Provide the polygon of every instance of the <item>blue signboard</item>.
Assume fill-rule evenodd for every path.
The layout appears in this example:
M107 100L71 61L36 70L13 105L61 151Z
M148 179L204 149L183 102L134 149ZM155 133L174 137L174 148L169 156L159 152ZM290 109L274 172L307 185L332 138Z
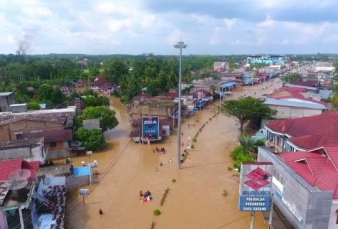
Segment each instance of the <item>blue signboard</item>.
M263 196L265 197L254 197L240 196L239 206L239 210L242 211L270 211L271 207L271 197Z
M159 133L159 117L151 116L147 116L149 117L142 117L142 138L146 138L150 140L158 140L160 136Z
M270 211L271 207L271 187L272 181L273 167L272 163L268 162L256 162L254 163L242 163L241 167L240 186L240 196L238 204L238 209L241 211Z

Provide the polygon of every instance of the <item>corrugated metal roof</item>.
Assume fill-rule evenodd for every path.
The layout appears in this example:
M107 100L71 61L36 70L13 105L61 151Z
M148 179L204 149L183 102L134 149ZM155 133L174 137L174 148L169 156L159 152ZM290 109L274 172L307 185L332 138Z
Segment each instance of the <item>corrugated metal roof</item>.
M298 99L286 98L288 99L282 99L266 98L264 104L267 105L286 106L291 107L306 108L311 109L315 109L324 110L328 108L325 105L314 102Z

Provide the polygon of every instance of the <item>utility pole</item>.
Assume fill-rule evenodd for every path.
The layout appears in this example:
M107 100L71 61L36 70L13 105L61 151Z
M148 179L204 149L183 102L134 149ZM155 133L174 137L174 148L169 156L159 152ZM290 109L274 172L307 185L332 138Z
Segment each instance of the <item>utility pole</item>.
M181 90L182 72L182 49L186 48L188 46L181 41L174 45L174 47L180 50L179 61L179 78L178 89L179 93L178 110L178 153L177 157L178 161L178 169L181 169L181 139L182 135L181 130Z

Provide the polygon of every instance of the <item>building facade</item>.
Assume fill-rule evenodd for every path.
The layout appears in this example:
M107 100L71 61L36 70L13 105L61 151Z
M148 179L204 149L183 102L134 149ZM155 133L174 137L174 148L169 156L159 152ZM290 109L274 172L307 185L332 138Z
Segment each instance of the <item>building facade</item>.
M322 147L323 145L334 144L338 144L338 114L332 111L328 111L318 115L307 117L283 120L278 120L270 122L265 125L266 133L266 138L269 145L274 146L276 152L287 152L306 151Z
M258 153L258 162L272 162L274 166L274 174L272 180L272 188L274 196L274 204L278 207L289 222L297 229L334 229L338 228L338 222L337 213L338 209L337 192L337 171L329 166L330 161L320 153L309 153L307 152L275 154L271 148L267 147L260 147ZM319 163L323 166L327 167L323 173L318 172L317 168ZM326 179L327 173L333 176L334 181ZM310 169L315 171L313 176ZM304 156L308 160L301 160ZM306 162L311 161L315 163Z

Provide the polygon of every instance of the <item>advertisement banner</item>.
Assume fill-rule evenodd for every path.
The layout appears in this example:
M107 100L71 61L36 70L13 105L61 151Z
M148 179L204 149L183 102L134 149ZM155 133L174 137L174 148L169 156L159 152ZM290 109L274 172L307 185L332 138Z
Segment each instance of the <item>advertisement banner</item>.
M240 189L239 187L240 194L238 207L240 211L270 211L271 205L271 191L273 172L273 164L270 162L258 162L254 163L242 163L240 177Z
M142 138L145 139L154 140L158 140L160 136L159 133L159 117L155 116L149 116L145 117L142 117Z

